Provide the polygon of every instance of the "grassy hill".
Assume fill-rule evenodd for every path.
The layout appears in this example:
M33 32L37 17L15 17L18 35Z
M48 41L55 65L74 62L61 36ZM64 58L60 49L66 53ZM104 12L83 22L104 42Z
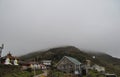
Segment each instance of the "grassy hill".
M77 59L81 62L83 63L87 59L91 60L93 63L106 67L106 70L111 73L115 73L119 75L120 77L120 71L119 73L120 69L120 59L115 58L107 54L98 52L98 53L91 52L90 54L90 52L86 52L82 51L79 49L75 47L71 46L66 46L68 47L63 47L53 48L46 51L39 51L28 54L20 57L20 59L25 60L32 60L36 59L36 61L40 61L45 59L50 60L54 61L53 62L53 64L55 64L64 56L69 56L73 57ZM94 58L93 60L92 56L96 56L95 60Z

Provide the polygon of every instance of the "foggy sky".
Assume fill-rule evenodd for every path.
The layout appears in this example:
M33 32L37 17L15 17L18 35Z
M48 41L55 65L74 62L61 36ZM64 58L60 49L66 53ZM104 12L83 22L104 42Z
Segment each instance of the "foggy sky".
M9 51L14 55L21 55L34 51L50 48L62 46L66 46L70 45L75 46L83 50L98 51L109 53L111 55L120 58L120 0L0 0L0 44L4 43L5 45L2 55L6 55Z

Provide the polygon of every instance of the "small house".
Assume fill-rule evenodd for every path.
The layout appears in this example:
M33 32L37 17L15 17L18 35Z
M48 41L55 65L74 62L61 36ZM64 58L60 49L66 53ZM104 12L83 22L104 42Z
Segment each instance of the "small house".
M68 56L64 56L57 64L56 66L58 70L60 70L67 73L72 73L79 74L81 70L80 66L81 64L79 61L74 58Z
M47 67L43 64L30 64L30 68L33 69L40 69L45 70Z
M49 60L43 60L42 63L43 64L47 66L51 66L51 62L53 61Z
M105 77L117 77L117 75L115 74L111 74L107 73L106 72Z
M96 64L92 66L93 69L99 72L105 72L105 68Z

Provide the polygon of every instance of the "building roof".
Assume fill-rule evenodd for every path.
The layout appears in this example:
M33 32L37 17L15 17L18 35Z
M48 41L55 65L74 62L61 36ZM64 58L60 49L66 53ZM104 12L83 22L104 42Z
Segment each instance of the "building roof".
M42 62L51 62L51 60L42 60Z
M13 60L14 59L15 59L14 55L13 57L12 54L9 52L5 57Z
M63 56L65 57L71 61L73 63L77 65L80 65L81 63L79 61L72 57L67 56Z

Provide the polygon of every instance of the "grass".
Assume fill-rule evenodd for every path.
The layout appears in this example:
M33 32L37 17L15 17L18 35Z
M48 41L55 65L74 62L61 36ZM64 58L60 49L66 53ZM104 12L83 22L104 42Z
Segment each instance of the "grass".
M89 70L88 74L85 76L82 77L106 77L104 75L94 70Z
M73 74L68 73L64 73L60 71L53 69L55 70L49 70L48 77L80 77ZM81 76L84 77L106 77L104 75L94 70L90 70L88 74L85 76Z
M28 72L30 71L20 71L18 72L17 72L5 75L4 77L33 77L34 75L34 71ZM43 73L41 70L37 70L36 73L36 75Z
M49 70L48 75L48 77L64 77L64 73L54 69L55 70Z

